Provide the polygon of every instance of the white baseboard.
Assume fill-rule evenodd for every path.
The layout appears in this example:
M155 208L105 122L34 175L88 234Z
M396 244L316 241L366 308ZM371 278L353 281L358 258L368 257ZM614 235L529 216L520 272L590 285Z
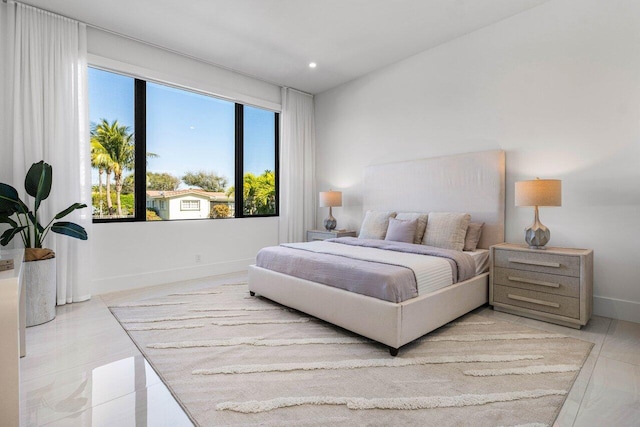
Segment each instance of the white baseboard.
M249 265L255 263L255 258L250 258L231 261L165 270L158 270L150 272L143 272L138 274L117 276L99 279L92 281L92 294L97 295L111 292L134 289L143 287L196 279L205 277L225 274L247 270Z
M640 323L640 303L632 301L618 299L599 296L594 296L594 314L600 316L621 320Z

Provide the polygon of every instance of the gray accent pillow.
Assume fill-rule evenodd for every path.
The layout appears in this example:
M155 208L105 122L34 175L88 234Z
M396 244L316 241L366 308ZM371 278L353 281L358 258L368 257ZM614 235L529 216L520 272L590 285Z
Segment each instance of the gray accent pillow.
M400 220L396 218L389 218L389 222L385 240L409 243L413 244L418 224L418 219L408 220Z
M399 220L410 220L417 219L417 226L415 236L413 242L415 244L421 244L427 225L428 218L428 214L424 213L398 213L395 218Z
M397 212L381 211L367 211L360 230L358 237L364 239L378 239L382 240L385 238L389 222L389 218L395 218Z
M475 251L479 242L484 224L485 223L469 223L467 231L463 251Z
M427 227L422 243L426 245L447 249L462 251L464 247L465 238L471 214L465 213L437 212L429 212Z

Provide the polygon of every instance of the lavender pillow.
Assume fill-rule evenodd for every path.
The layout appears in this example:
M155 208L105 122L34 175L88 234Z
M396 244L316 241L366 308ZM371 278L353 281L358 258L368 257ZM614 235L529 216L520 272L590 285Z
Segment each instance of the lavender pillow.
M399 220L394 218L390 218L385 240L402 242L409 243L414 243L414 239L418 225L418 219L408 220Z
M399 213L396 215L396 219L401 220L411 220L415 219L418 221L417 226L416 234L413 243L416 244L421 244L422 240L424 236L427 225L428 218L428 214L424 213Z

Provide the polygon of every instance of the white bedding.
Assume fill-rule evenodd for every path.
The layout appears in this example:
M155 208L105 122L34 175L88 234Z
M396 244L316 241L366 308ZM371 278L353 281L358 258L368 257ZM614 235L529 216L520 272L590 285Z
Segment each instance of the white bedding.
M408 268L414 271L417 283L418 295L424 295L453 284L452 270L449 261L443 258L410 253L383 250L375 248L345 245L338 245L334 243L322 241L314 241L314 242L283 244L283 246L320 253L328 253L351 258L400 266Z
M465 251L464 253L468 254L474 259L476 266L476 275L478 275L489 271L489 250L485 249L478 249L475 251Z

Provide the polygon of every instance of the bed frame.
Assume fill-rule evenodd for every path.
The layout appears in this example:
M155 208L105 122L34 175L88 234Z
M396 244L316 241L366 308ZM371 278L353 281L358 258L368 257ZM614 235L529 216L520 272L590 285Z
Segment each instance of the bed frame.
M393 303L250 265L248 285L252 296L257 294L387 345L392 356L396 356L400 347L488 302L489 272L463 282L399 303ZM469 212L473 221L486 223L478 247L488 249L491 245L504 242L505 182L505 152L496 150L371 166L365 169L363 210L391 210L399 212L425 212L436 211Z

